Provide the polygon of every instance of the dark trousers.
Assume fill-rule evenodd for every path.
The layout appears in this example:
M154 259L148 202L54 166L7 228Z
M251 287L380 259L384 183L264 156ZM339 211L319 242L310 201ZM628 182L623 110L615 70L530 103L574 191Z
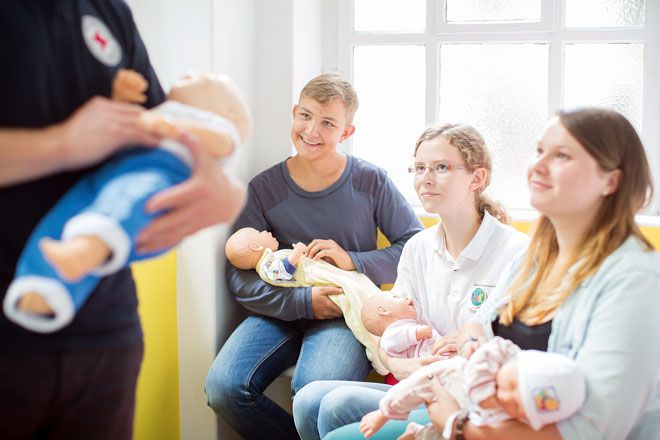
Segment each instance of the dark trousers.
M143 345L134 346L34 354L0 355L0 439L6 440L23 439L43 439L132 440L136 383L143 355Z

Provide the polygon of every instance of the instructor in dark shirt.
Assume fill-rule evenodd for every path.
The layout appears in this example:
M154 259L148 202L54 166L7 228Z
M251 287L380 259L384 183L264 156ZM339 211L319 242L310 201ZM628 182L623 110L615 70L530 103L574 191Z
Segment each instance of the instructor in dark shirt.
M21 251L37 222L79 178L118 151L129 146L155 146L160 140L142 131L134 124L143 108L109 100L112 79L120 67L139 71L150 82L145 107L154 107L165 98L127 5L121 0L21 0L0 3L0 207L0 302L4 297ZM129 268L104 279L70 325L60 331L46 335L28 332L0 316L0 439L132 439L135 388L143 351L135 288ZM229 180L203 151L189 180L152 198L148 209L169 211L141 233L138 250L146 252L171 246L188 234L215 223L230 220L241 207L243 188ZM194 141L184 135L180 141L189 144Z

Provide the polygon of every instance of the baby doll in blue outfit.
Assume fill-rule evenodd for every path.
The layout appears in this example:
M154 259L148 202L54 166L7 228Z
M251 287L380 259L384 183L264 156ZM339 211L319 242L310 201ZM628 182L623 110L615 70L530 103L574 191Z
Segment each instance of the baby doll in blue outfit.
M98 169L87 175L71 188L44 217L32 233L18 262L14 280L10 285L3 306L5 315L11 320L29 330L44 333L54 332L68 325L103 277L115 273L132 262L152 257L163 252L139 255L136 251L136 237L141 230L162 213L148 213L144 205L155 194L187 179L191 176L192 157L188 148L176 141L182 131L192 134L200 145L218 159L228 156L246 139L251 129L249 112L235 85L226 76L207 74L185 75L174 85L164 103L142 114L140 125L163 139L158 148L133 148L118 153ZM145 101L144 92L149 85L138 72L120 70L113 82L113 99L138 103Z

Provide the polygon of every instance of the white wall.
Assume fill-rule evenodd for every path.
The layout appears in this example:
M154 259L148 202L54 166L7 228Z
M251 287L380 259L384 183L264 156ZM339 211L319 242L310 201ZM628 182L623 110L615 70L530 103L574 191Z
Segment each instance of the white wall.
M162 85L166 90L173 81L188 70L212 71L226 73L234 79L253 112L256 127L251 139L237 154L228 168L246 182L259 172L291 155L290 129L292 108L302 87L309 79L325 70L334 70L334 66L328 66L323 50L334 52L333 43L323 39L324 32L336 24L334 1L311 0L128 0ZM225 290L222 252L227 226L220 226L202 231L184 242L178 252L178 300L181 439L237 439L235 435L220 421L216 434L216 417L206 405L203 384L207 371L219 348L241 318L242 310ZM279 389L268 390L285 406L289 397L287 383L280 383Z
M190 70L222 72L232 77L245 97L250 108L254 108L254 3L249 0L234 1L226 0L190 0L185 2L173 0L129 0L130 4L154 66L166 91L176 78ZM220 226L207 229L187 239L178 250L178 312L180 396L180 430L182 439L217 439L215 414L206 406L203 384L206 374L219 346L234 328L240 315L240 307L227 294L224 280L221 257L227 226ZM245 181L251 173L251 141L239 151L228 169ZM219 438L228 439L237 438L222 425Z

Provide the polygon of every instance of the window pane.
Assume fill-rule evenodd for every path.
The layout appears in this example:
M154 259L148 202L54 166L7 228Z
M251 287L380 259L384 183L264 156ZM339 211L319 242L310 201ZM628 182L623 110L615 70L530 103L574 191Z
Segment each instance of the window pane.
M633 124L637 130L641 130L642 112L643 55L644 44L619 44L566 44L565 49L565 75L564 106L569 107L589 105L598 105L612 108L624 114Z
M540 21L542 8L541 0L447 0L446 14L448 22L499 22L522 21Z
M566 27L631 27L644 25L645 13L645 0L566 0Z
M355 18L355 30L367 32L423 32L426 28L426 0L354 0Z
M443 122L464 122L474 126L484 137L493 157L493 174L489 193L504 204L508 209L530 208L526 179L526 169L529 158L548 116L548 66L549 46L545 44L448 44L441 46L439 120Z
M356 131L353 137L353 152L358 156L383 167L408 199L412 201L417 200L413 187L412 179L407 172L407 167L412 164L415 141L424 128L425 116L425 89L426 85L425 50L424 46L366 46L356 47L354 53L354 86L361 102L355 118Z

